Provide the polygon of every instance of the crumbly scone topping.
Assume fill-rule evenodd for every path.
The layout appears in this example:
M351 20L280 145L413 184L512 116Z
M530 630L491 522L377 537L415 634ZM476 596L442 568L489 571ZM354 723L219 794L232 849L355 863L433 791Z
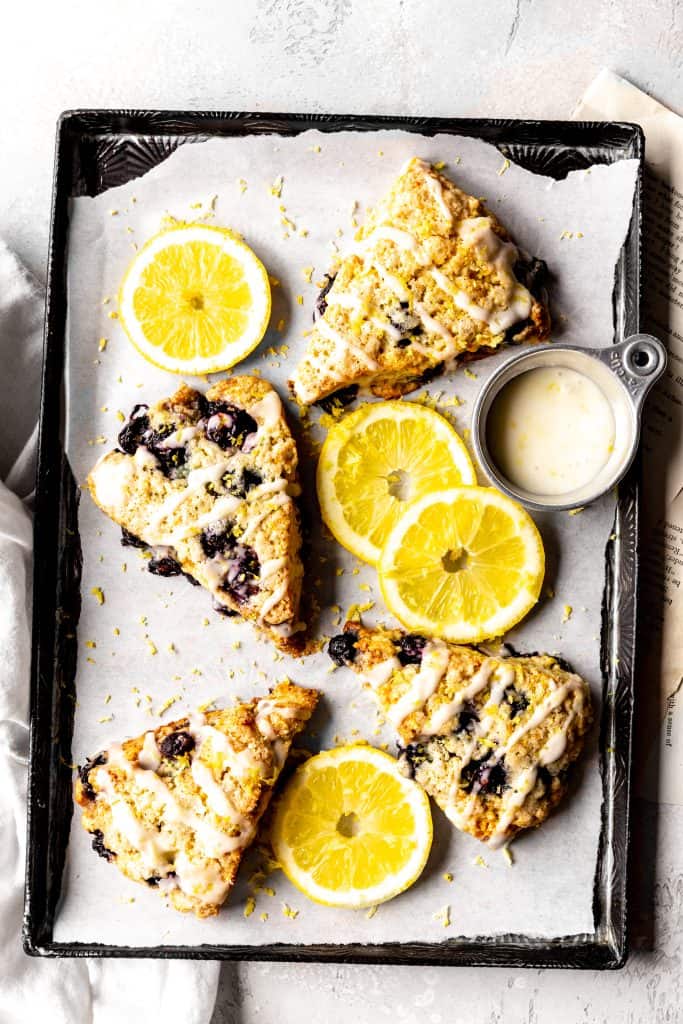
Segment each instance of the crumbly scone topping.
M358 232L353 250L344 257L335 275L329 276L316 304L313 327L305 356L289 382L296 399L307 405L341 390L350 399L360 386L366 386L385 399L407 393L460 362L491 352L507 342L546 339L549 335L549 315L541 296L546 269L542 261L523 257L498 221L487 211L482 201L465 193L422 160L413 158Z
M292 646L291 636L303 627L298 618L302 573L299 522L294 500L299 494L296 447L285 420L280 398L271 386L259 378L242 376L220 381L205 394L185 386L153 407L136 406L119 436L119 448L102 456L87 479L94 501L124 529L124 542L153 550L149 570L163 576L184 574L209 589L219 610L253 620L281 646Z
M564 794L568 765L577 758L592 718L590 693L586 682L559 659L541 654L504 658L488 656L480 651L394 630L369 630L349 621L343 634L332 639L328 652L336 664L349 664L372 690L386 718L398 732L403 749L402 759L406 769L434 797L454 825L498 847L521 829L541 822Z
M226 710L195 714L128 741L113 744L80 768L74 796L83 809L82 824L93 836L93 848L130 877L166 893L177 910L193 910L199 917L215 914L232 887L243 850L252 842L260 819L288 753L293 737L303 729L317 702L318 693L284 682L276 686L270 695Z

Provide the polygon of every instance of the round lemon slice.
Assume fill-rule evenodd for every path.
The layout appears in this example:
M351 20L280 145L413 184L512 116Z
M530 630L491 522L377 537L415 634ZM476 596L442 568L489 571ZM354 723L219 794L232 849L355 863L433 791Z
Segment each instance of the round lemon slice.
M289 880L312 900L331 906L351 908L367 907L387 900L402 892L415 882L424 868L432 843L432 820L427 796L415 783L401 775L395 758L369 746L349 745L319 754L304 763L293 776L276 807L271 835L275 855Z
M205 374L227 369L243 358L257 346L266 331L270 317L271 297L267 272L258 258L239 237L227 229L197 224L184 224L162 231L146 243L129 266L119 292L119 318L130 340L146 359L165 370L190 375Z
M492 488L465 487L437 491L410 505L390 535L383 550L378 569L381 588L386 604L404 626L459 643L469 643L500 636L523 618L538 600L543 580L545 561L542 540L532 519L523 508Z
M384 544L407 504L434 490L476 483L476 474L464 444L449 422L435 411L415 403L403 401L367 403L331 427L321 451L317 473L317 489L323 519L340 544L365 561L376 566Z

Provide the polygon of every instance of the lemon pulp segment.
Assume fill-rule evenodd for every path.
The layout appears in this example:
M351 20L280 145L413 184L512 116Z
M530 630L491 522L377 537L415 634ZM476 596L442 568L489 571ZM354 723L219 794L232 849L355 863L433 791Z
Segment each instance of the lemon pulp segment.
M540 535L529 515L518 505L491 488L468 487L436 492L411 505L392 532L383 550L379 570L382 593L389 608L403 624L412 629L420 629L454 642L472 642L501 635L519 621L537 601L543 580L544 554Z
M121 288L119 299L121 321L131 341L146 358L165 369L180 373L206 373L228 368L249 353L263 337L270 317L270 288L265 268L241 239L228 230L205 225L183 225L162 231L143 247L130 265Z
M422 871L431 846L432 828L429 805L424 793L411 781L400 775L395 759L382 752L366 746L346 746L318 755L301 766L289 784L277 806L272 833L273 844L277 858L290 880L310 898L329 905L355 907L371 905L391 898L412 884Z
M364 560L376 565L384 542L410 502L436 489L476 483L476 474L464 444L447 420L434 411L414 403L399 401L365 404L332 427L322 448L317 475L318 492L323 518L337 540L345 547Z

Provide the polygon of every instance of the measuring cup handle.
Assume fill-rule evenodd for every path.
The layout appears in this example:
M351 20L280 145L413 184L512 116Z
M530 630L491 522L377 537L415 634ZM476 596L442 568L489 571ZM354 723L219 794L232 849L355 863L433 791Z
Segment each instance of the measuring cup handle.
M664 373L668 358L666 346L657 337L643 333L630 336L615 345L602 349L595 353L606 366L618 377L627 388L636 407L640 407L645 397L653 385Z

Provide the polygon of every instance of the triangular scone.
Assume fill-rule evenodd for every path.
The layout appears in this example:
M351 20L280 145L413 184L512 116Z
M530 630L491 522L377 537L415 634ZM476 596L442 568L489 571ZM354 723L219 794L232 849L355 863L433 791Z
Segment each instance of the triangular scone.
M388 194L369 215L366 223L357 233L355 246L343 259L319 297L306 351L289 384L300 403L311 404L339 391L341 400L351 399L360 384L386 399L410 392L439 373L465 361L491 353L505 343L548 339L550 327L549 313L542 297L546 267L541 261L523 257L495 217L485 208L482 201L465 193L421 159L410 159Z
M199 917L215 915L231 891L244 849L252 842L294 738L303 730L317 703L318 693L283 681L267 697L240 704L228 710L192 715L108 748L79 768L74 797L83 810L82 825L93 836L92 847L99 855L113 863L129 878L159 889L179 911L192 911Z
M303 626L298 617L303 572L300 557L301 536L295 498L300 492L297 474L297 449L285 419L279 396L265 380L243 375L218 382L205 395L186 386L152 407L136 406L118 438L119 448L102 456L88 476L89 489L97 505L125 530L123 541L152 549L150 570L164 576L185 573L212 592L217 609L254 621L282 648L297 651Z
M344 633L330 640L329 653L337 665L348 664L372 690L384 715L400 736L402 767L432 796L455 826L496 848L511 839L518 831L541 824L566 793L569 765L578 758L592 721L591 695L587 683L560 659L544 654L493 657L474 649L395 630L365 629L356 622L347 622Z

